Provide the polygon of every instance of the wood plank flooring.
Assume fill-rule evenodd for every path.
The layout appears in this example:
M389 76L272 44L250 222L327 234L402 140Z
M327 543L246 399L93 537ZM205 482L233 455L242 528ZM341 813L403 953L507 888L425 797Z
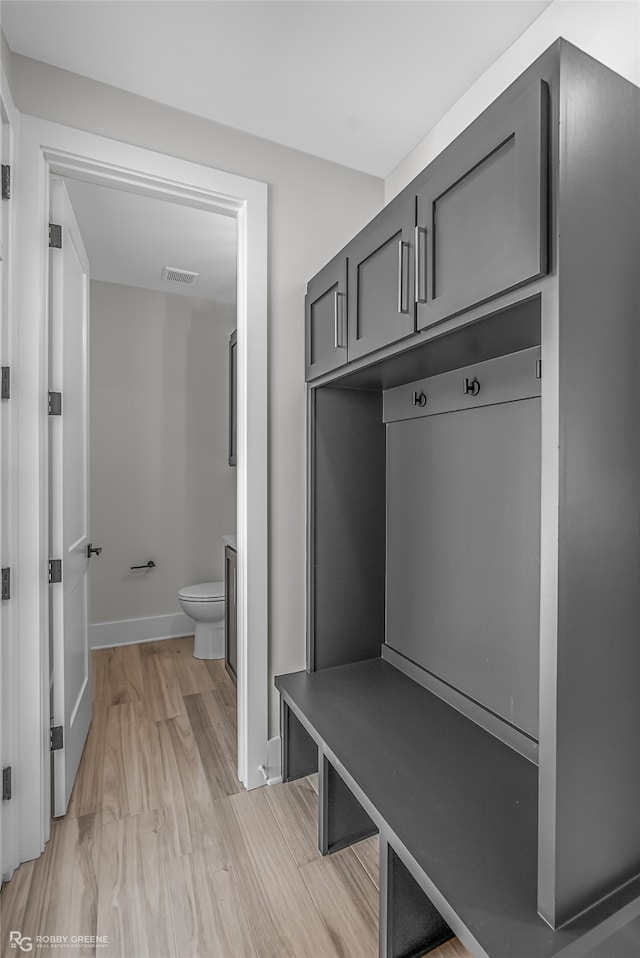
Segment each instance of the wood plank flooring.
M23 864L3 888L0 900L0 955L20 954L9 946L10 929L34 940L32 954L106 958L376 958L378 952L378 842L374 837L323 859L317 849L317 777L246 792L236 778L235 690L220 661L203 662L192 657L192 637L93 652L94 717L66 817L53 822L50 842L40 859ZM435 958L472 958L455 939L430 953ZM68 936L66 944L36 944L37 936ZM83 943L72 942L70 936L85 936Z

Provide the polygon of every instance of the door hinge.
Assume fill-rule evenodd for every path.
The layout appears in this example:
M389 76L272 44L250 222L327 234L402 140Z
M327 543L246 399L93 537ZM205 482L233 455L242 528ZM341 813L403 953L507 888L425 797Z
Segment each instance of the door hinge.
M49 226L49 247L60 249L62 248L62 225L50 223Z
M60 750L64 748L63 733L63 725L58 726L51 727L51 751Z
M51 559L50 557L48 568L48 580L49 584L62 583L62 559Z
M2 801L9 801L12 797L12 766L7 766L2 769Z
M1 169L1 179L2 199L6 200L10 199L10 192L11 170L10 166L2 164Z
M61 392L48 391L48 414L51 416L61 416L61 400L62 402Z
M1 600L11 600L11 571L10 567L4 567L1 571Z
M1 366L0 399L10 399L10 366Z

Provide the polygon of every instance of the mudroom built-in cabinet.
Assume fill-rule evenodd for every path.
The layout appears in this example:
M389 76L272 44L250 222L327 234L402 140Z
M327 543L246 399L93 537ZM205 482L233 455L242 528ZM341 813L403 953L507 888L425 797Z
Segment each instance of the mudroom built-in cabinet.
M559 39L308 284L306 304L308 407L307 670L280 677L283 779L319 772L319 848L326 854L376 832L380 834L380 954L386 958L424 954L455 933L473 954L490 958L631 957L640 953L640 693L640 393L637 373L640 342L640 95L637 87Z

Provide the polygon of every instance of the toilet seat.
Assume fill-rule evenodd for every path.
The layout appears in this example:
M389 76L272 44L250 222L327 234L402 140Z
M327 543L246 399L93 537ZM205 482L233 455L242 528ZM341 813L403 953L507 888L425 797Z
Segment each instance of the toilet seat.
M209 582L183 587L178 594L179 598L187 600L202 602L214 602L223 601L225 597L225 585L224 581L219 581L215 582Z

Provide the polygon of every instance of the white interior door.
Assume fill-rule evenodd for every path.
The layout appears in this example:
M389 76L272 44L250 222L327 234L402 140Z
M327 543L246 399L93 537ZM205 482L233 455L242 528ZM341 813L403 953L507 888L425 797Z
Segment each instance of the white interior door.
M9 470L8 455L8 410L6 400L0 402L0 563L3 568L10 567L7 529L8 510ZM8 216L6 214L6 201L3 196L0 207L0 357L2 366L8 364L8 313L6 273L6 258ZM10 623L8 602L3 600L0 605L0 766L4 769L9 763L5 761L4 703L5 695L6 668L3 661L8 643ZM0 888L5 874L5 861L3 807L4 802L0 800ZM0 98L0 155L3 167L7 161L6 126L4 120L4 113Z
M50 198L51 222L62 226L62 247L50 249L50 390L61 393L61 415L50 415L51 521L50 556L62 560L62 583L51 585L52 671L52 725L63 727L63 747L53 751L53 816L65 814L91 720L91 666L88 635L89 459L89 264L64 182L52 176Z

